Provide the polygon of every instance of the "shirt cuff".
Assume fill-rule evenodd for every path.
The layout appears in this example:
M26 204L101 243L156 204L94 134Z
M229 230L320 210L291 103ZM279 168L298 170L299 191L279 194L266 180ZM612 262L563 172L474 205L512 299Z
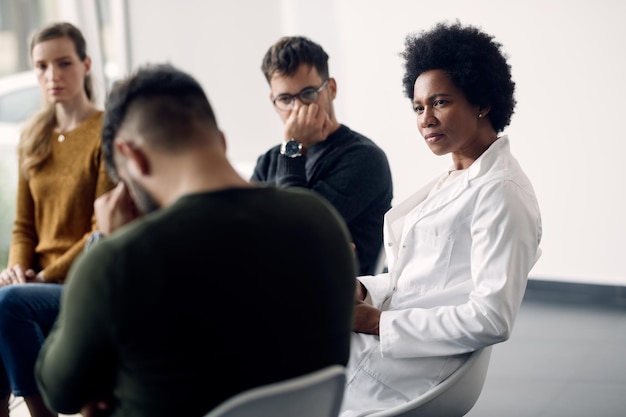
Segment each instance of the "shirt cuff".
M95 231L90 234L90 235L87 240L84 247L84 251L88 251L96 244L105 237L105 235L99 231Z

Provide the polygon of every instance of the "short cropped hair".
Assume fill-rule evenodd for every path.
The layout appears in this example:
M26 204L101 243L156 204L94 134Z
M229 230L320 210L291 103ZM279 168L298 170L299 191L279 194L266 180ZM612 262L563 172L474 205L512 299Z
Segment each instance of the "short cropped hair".
M516 103L514 96L515 84L512 79L511 68L507 61L507 55L502 52L502 45L495 41L493 37L472 26L463 26L458 21L452 24L443 22L436 24L433 29L415 34L407 35L405 42L405 50L400 54L405 62L405 70L403 81L405 95L413 102L415 80L424 72L436 69L445 70L455 85L463 91L469 103L483 107L491 106L488 117L497 133L510 124Z
M115 83L107 99L102 130L102 147L107 170L113 179L119 179L113 157L113 143L130 112L136 118L138 128L146 138L149 145L174 152L187 146L192 135L199 124L209 124L217 128L216 119L210 103L201 86L193 77L169 64L154 64L144 66L127 78Z
M277 74L288 77L294 75L301 65L306 65L316 69L319 75L324 79L328 78L329 74L328 65L329 56L320 45L305 37L301 36L287 36L281 38L273 45L267 51L263 59L261 67L263 73L269 83L273 74Z

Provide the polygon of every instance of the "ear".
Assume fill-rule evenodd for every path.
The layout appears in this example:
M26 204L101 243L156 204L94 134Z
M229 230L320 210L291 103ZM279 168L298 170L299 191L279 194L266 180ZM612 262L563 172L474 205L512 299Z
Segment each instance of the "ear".
M284 122L284 115L282 114L286 112L283 112L279 111L277 107L275 106L273 101L274 99L271 89L268 95L268 97L272 106L272 107L274 110L281 118ZM296 101L297 103L297 100Z
M139 177L150 175L151 171L150 162L143 150L132 143L124 141L116 141L115 144L116 149L128 162L129 168L128 166L129 173Z
M332 77L330 77L328 83L327 87L330 94L331 100L334 100L336 96L337 92L337 87L336 80Z
M225 151L227 151L227 146L225 136L226 135L222 132L224 131L219 130L219 132L221 143Z
M491 107L491 105L487 106L485 106L479 107L479 113L483 118L487 116L487 115L490 111Z
M90 57L88 55L83 62L85 66L85 75L89 74L92 62Z

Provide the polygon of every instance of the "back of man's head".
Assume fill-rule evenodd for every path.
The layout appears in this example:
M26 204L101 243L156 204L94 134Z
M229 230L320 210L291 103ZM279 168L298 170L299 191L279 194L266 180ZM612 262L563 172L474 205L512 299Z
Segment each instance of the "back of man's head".
M211 106L200 84L193 77L169 64L155 64L142 67L129 77L115 83L108 97L102 130L102 145L106 166L113 179L118 179L113 157L113 143L122 128L132 123L134 131L140 133L149 146L174 152L187 148L198 137L194 134L200 128L208 127L217 130L217 122ZM124 138L130 141L134 138Z
M328 68L328 55L320 45L305 37L301 36L287 36L281 38L273 45L269 48L264 57L262 63L261 68L268 82L269 82L275 73L285 77L293 76L301 65L306 65L315 68L320 76L324 79L328 78L329 73Z

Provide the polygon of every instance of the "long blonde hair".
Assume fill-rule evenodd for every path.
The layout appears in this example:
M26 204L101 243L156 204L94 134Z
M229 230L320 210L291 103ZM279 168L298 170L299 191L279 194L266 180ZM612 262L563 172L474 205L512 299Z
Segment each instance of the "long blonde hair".
M24 176L28 178L31 172L39 168L51 153L51 133L57 124L54 104L46 101L42 109L38 112L26 123L22 132L18 150L21 163L20 168ZM65 22L51 24L40 29L32 38L30 44L31 57L34 47L38 44L50 40L65 37L69 38L74 44L76 52L81 61L87 59L86 42L80 30L72 24ZM91 102L95 103L93 84L91 77L88 73L83 82L84 91Z

